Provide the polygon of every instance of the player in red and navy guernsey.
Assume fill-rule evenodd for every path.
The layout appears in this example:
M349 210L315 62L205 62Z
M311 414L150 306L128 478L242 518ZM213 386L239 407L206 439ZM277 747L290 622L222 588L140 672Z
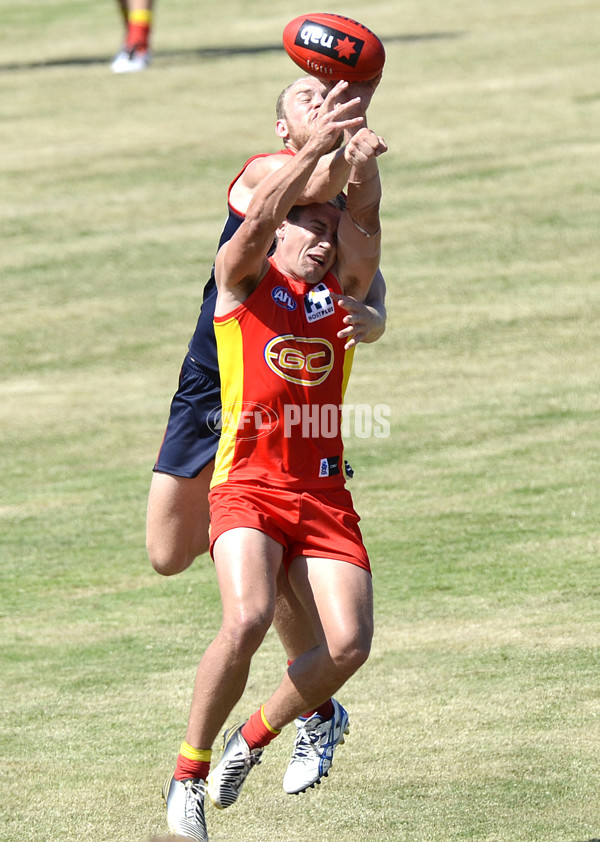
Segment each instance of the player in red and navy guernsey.
M173 575L189 567L195 557L208 550L208 492L219 438L213 420L220 407L220 383L213 321L216 291L213 275L205 286L200 315L181 369L178 388L172 400L169 419L155 466L149 495L146 538L149 557L155 570L164 575ZM327 89L315 77L305 77L289 85L278 97L276 132L285 145L283 151L251 157L230 185L228 192L228 215L219 246L228 240L243 221L247 207L255 191L266 178L286 163L290 155L296 154L306 142L310 125L322 104ZM343 334L349 343L376 341L385 330L385 283L377 271L365 303L344 297L346 310ZM344 144L321 159L299 199L298 204L327 201L345 188L350 169L344 154ZM376 84L352 85L350 90L361 95L361 112L365 112Z
M368 657L373 630L371 573L351 498L344 486L339 412L349 368L348 342L339 335L344 323L338 303L340 294L364 300L379 262L380 241L379 220L380 184L376 157L386 150L385 142L364 126L364 118L350 116L356 101L344 102L345 81L332 88L311 124L304 147L257 188L242 225L217 254L215 273L218 291L215 320L222 385L223 426L211 489L211 545L223 606L222 626L199 664L186 735L175 774L164 790L170 831L207 842L204 801L207 788L214 805L225 808L236 800L249 770L259 762L265 746L308 708L315 708L337 691ZM209 776L212 746L227 717L243 693L251 661L273 620L278 580L284 571L311 624L316 645L293 660L276 691L244 724L226 731L223 757ZM345 211L332 203L295 205L321 158L330 152L341 130L354 131L343 153L352 167ZM330 768L333 751L348 728L342 708L323 728L322 751L316 758L322 775ZM303 770L289 767L283 787L291 793ZM278 243L271 259L267 256L275 234ZM304 422L313 430L304 436Z

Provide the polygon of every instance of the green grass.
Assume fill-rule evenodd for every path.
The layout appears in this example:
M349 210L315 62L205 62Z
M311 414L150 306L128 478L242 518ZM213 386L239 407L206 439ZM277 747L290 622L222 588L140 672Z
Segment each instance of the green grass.
M339 694L352 713L352 734L338 753L329 782L294 800L280 790L292 734L281 736L247 783L242 805L208 815L213 842L372 840L376 842L586 842L600 838L599 578L598 398L600 93L597 69L597 6L591 2L466 0L348 3L328 8L363 20L384 38L388 55L385 77L371 108L370 123L391 145L381 164L384 186L384 272L389 286L389 330L380 342L358 352L347 401L390 404L392 433L386 440L351 438L346 445L357 475L351 485L373 563L376 592L376 636L372 658ZM0 66L0 191L2 327L0 334L0 674L1 828L5 842L139 842L165 828L159 791L184 733L195 665L218 625L219 601L211 563L204 557L181 577L164 581L150 571L144 548L145 505L150 472L225 212L225 188L248 154L278 148L272 127L276 94L297 72L279 46L282 26L307 8L295 2L225 0L214 10L189 0L157 5L154 66L147 74L117 79L107 69L120 37L119 18L110 3L0 1L4 35ZM271 633L255 660L246 694L235 713L241 718L263 701L283 669L284 654Z

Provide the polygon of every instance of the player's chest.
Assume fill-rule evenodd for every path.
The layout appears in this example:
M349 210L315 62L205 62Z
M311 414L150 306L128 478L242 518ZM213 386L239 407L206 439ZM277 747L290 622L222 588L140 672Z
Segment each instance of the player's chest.
M292 332L308 336L323 333L335 335L340 328L342 316L333 299L331 291L325 283L320 283L299 289L289 284L281 283L271 286L265 305L270 314L269 323L274 331L280 333L284 324Z

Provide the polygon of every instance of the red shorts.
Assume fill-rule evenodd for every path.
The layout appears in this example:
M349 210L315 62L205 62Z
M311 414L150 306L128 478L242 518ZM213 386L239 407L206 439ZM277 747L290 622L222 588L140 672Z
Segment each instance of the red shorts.
M211 522L210 531L210 551L212 556L215 541L222 533L235 528L253 528L266 534L284 547L283 563L287 571L294 558L299 556L338 559L354 564L370 572L370 564L358 524L360 519L353 506L350 493L344 488L322 491L300 492L277 488L228 482L214 487L209 494Z

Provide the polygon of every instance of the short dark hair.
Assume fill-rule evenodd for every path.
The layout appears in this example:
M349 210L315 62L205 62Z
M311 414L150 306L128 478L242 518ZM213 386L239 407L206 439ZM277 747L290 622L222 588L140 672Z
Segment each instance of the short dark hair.
M327 203L332 205L336 208L342 211L345 211L347 203L346 197L344 193L340 192L332 199Z
M288 213L286 219L293 223L297 223L307 205L294 205ZM326 203L343 212L346 208L346 197L344 193L340 192L332 199Z

